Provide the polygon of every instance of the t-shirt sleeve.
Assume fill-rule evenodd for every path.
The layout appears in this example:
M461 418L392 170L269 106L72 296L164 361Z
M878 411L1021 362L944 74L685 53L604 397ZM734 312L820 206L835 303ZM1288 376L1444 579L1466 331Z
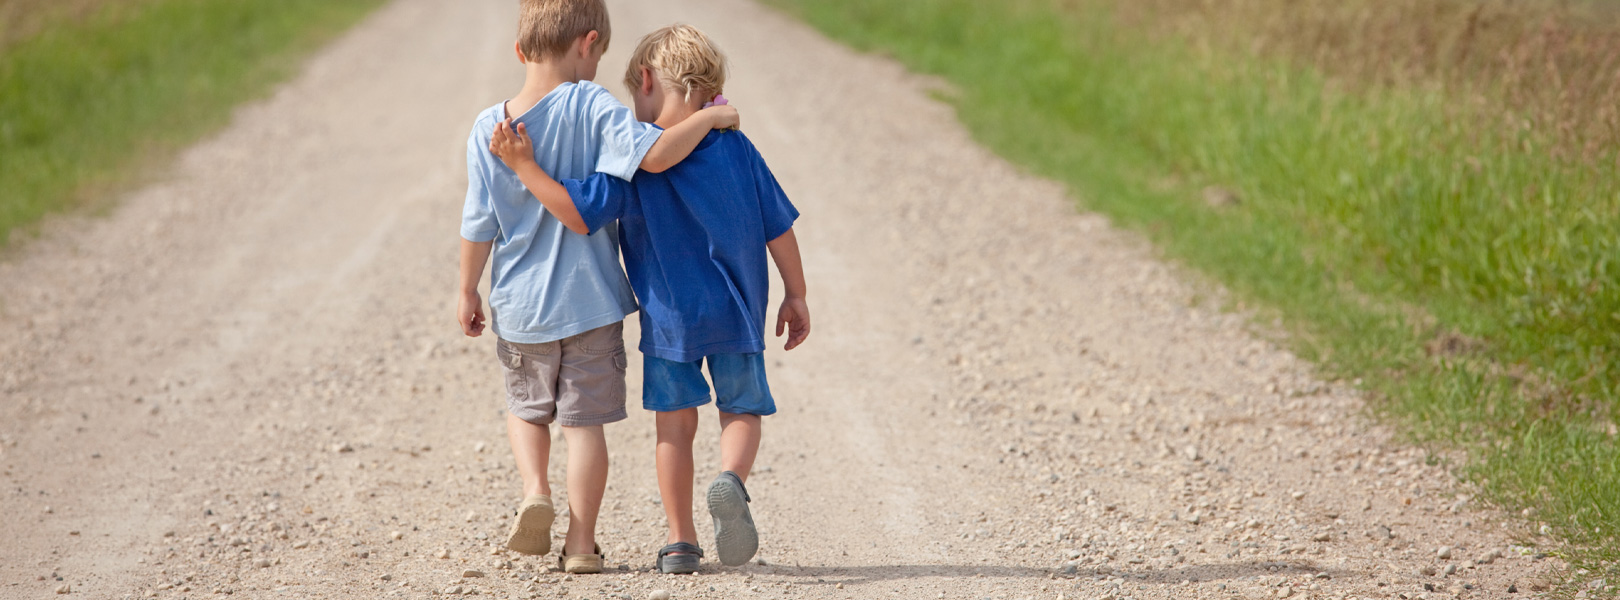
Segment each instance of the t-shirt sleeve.
M774 240L787 232L793 225L800 213L788 198L762 157L750 143L747 148L752 165L753 177L759 202L766 241Z
M461 236L469 242L487 242L493 240L499 231L489 186L488 158L483 141L475 128L468 141L467 157L468 167L468 187L462 215Z
M569 194L588 229L592 233L622 217L628 197L633 191L631 183L603 173L596 173L583 180L565 180L561 182Z
M586 88L591 96L588 102L591 125L601 136L602 142L595 170L628 181L632 179L646 155L662 134L662 130L651 124L638 121L633 110L626 106L602 87L592 84Z

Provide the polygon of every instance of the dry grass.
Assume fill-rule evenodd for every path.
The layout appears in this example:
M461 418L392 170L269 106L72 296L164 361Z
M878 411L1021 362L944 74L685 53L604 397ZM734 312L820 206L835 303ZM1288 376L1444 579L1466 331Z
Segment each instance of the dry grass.
M1346 86L1440 86L1452 97L1472 104L1466 114L1495 114L1495 122L1464 124L1496 135L1497 142L1523 144L1527 138L1542 142L1557 157L1587 161L1612 160L1620 141L1620 5L1537 0L1074 0L1070 4L1103 1L1128 23L1191 40L1197 46L1228 51L1233 49L1292 60L1313 67Z
M83 21L106 6L115 4L123 6L137 5L148 0L0 0L0 50L29 37L55 24L65 22Z

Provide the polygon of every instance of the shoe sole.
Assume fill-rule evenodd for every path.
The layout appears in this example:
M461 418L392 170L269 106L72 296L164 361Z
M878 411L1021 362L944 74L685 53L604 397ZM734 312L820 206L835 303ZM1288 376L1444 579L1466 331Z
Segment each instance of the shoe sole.
M712 482L707 495L710 515L714 521L716 529L716 545L720 562L728 566L740 566L752 558L758 550L758 534L747 504L739 487L722 478Z
M555 518L554 508L541 504L523 506L517 516L506 544L507 548L515 552L528 555L543 555L549 553L551 545L550 527Z
M699 569L700 560L698 556L687 554L673 554L659 558L659 572L666 574L689 574L696 573Z

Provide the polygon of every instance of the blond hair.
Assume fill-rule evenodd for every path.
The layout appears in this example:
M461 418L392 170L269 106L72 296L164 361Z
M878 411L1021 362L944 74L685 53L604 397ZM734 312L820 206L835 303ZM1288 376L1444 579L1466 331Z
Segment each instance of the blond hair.
M725 56L706 34L691 25L675 24L654 31L641 38L630 59L625 78L625 84L632 89L638 88L643 84L639 69L646 67L666 85L683 92L688 102L695 93L706 99L722 93L727 75L727 61Z
M611 30L608 13L604 0L521 0L518 37L519 46L527 61L538 61L564 54L574 42L591 31L597 31L599 36L592 48L605 50L611 36Z

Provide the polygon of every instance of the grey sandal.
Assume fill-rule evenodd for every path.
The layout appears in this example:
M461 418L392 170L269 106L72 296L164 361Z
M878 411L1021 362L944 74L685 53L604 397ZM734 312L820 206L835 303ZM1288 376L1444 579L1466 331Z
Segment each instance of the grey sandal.
M758 534L748 506L750 499L740 478L732 471L724 471L714 480L708 491L709 511L716 527L716 545L721 563L728 566L738 566L745 563L754 556L758 548Z
M656 565L658 572L669 574L689 574L697 572L699 568L700 560L704 555L703 551L696 545L685 542L678 542L666 546L659 551Z

